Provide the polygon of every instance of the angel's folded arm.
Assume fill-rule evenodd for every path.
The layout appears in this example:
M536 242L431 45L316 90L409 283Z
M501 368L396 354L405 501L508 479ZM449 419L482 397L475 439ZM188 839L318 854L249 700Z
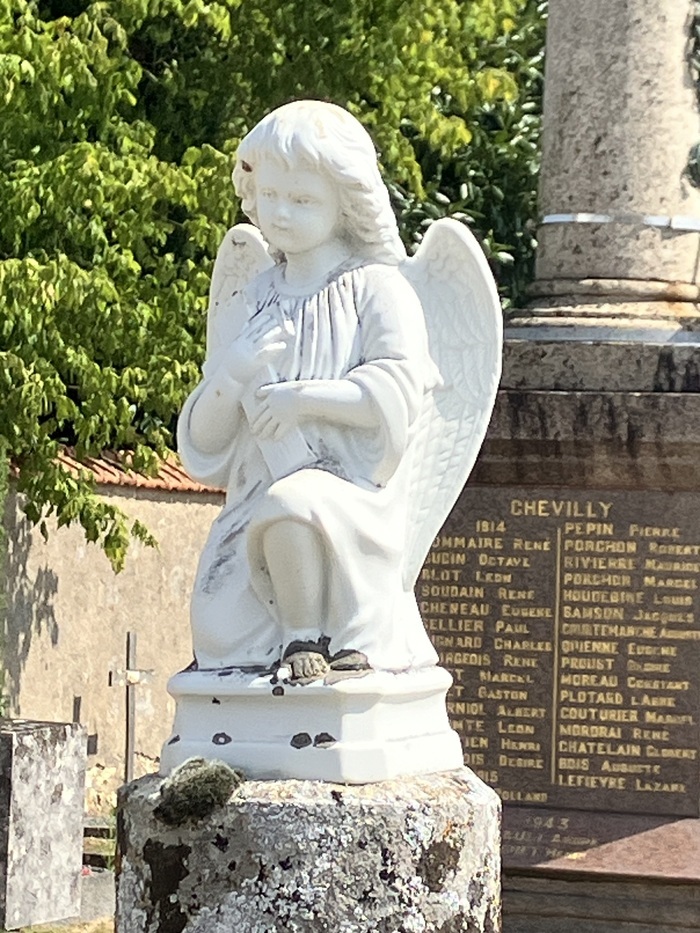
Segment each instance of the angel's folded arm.
M398 269L372 267L368 270L363 297L362 327L363 343L363 362L348 374L354 381L393 386L406 408L405 415L409 424L413 422L419 411L427 381L426 364L427 339L421 303L414 290Z
M380 419L376 407L369 393L363 386L348 379L343 378L332 380L310 380L299 383L298 391L303 418L322 420L338 424L369 429L379 427Z
M240 402L244 387L230 376L224 367L220 366L212 375L205 379L195 391L196 396L190 408L187 427L190 440L194 447L203 454L216 454L227 448L237 432L241 415Z

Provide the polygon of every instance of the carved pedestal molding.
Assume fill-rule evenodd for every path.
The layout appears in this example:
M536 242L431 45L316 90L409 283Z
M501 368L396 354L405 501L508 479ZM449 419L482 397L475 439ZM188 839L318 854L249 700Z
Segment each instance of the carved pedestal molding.
M321 681L301 687L274 677L247 674L236 670L179 673L170 680L169 691L178 704L173 731L161 754L161 774L166 774L192 756L218 759L256 779L289 777L355 783L383 781L404 775L461 768L463 759L459 737L449 726L444 699L452 680L446 670L437 667L400 674L374 672L327 686Z
M316 933L378 933L382 931L470 931L474 933L497 933L500 929L500 806L497 795L465 768L456 771L356 787L310 781L243 782L225 804L201 820L185 820L181 826L165 824L157 811L163 779L152 775L123 788L120 806L117 933L234 933Z
M549 11L537 278L532 290L539 316L549 317L548 306L567 306L551 313L552 318L578 317L582 305L590 317L596 302L622 303L641 302L653 302L660 318L692 317L698 298L700 239L700 191L693 186L686 171L693 147L700 141L700 117L690 58L693 0L628 0L624 2L552 0ZM630 316L645 316L642 309Z

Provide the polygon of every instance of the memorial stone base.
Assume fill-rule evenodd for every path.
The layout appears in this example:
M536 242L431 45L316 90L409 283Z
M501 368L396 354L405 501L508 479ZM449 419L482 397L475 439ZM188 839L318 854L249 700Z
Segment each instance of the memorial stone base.
M700 892L698 887L656 879L615 876L589 878L583 873L551 875L513 875L504 879L504 921L506 933L697 933L700 929Z
M86 758L86 741L84 731L80 725L19 720L0 720L0 928L11 929L77 916L80 912L80 883L82 862L83 810Z
M432 933L498 933L500 929L500 806L497 796L466 768L454 771L356 786L310 781L244 781L224 804L203 818L179 816L179 826L164 821L161 790L168 780L153 774L124 787L119 805L116 933L274 933Z
M669 321L588 322L572 327L539 321L507 329L503 380L487 438L471 479L427 559L417 587L423 618L455 683L447 698L451 724L461 734L466 763L503 796L504 925L508 933L653 933L700 930L700 439L700 334Z

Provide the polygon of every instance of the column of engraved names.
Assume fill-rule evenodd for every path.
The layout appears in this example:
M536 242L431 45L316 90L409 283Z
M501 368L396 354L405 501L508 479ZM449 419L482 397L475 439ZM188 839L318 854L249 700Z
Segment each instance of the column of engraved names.
M482 673L482 693L494 702L493 713L498 746L497 762L500 794L506 803L548 803L547 773L549 752L548 733L549 696L553 673L553 612L550 581L552 577L552 543L546 529L532 523L529 514L518 522L511 500L508 521L477 520L474 527L477 532L501 531L504 565L510 572L510 580L491 584L496 613L493 623L493 671ZM483 578L488 571L479 570L476 578ZM487 565L488 557L479 557Z
M653 763L653 774L648 780L635 782L636 789L660 795L671 795L679 800L693 799L697 803L700 786L698 766L700 739L698 712L700 705L700 623L698 599L698 575L700 571L700 544L696 540L698 521L689 506L682 510L683 524L658 525L634 523L629 524L629 534L639 540L643 557L642 586L646 596L645 604L634 617L635 622L655 627L656 637L632 641L627 647L627 682L636 707L641 708L643 721L638 733L645 759Z
M562 522L558 530L557 686L554 704L552 782L562 789L590 790L621 801L650 794L677 795L682 810L688 787L676 771L679 760L693 760L698 754L690 733L684 737L682 729L694 723L693 709L677 710L678 700L692 689L680 663L676 632L695 629L694 580L648 574L649 549L656 552L666 537L679 538L682 530L629 521L629 504L639 511L639 499L631 503L620 495L606 500L602 497L579 502L579 513ZM677 592L682 589L682 605Z
M508 801L547 802L547 710L552 656L552 611L547 594L537 581L551 580L551 543L545 538L527 538L495 515L505 512L500 502L489 510L480 496L479 509L470 509L470 519L460 525L468 533L462 536L443 534L438 538L418 584L423 617L444 663L455 674L455 685L447 705L455 728L462 734L467 762ZM439 598L479 600L468 616L454 617Z
M437 537L420 573L416 590L423 621L444 666L450 670L454 678L447 705L452 727L460 734L466 762L481 774L486 767L490 742L486 730L486 710L484 702L475 695L472 689L480 671L490 668L491 657L484 647L485 622L491 611L484 586L475 584L473 571L475 556L466 536L444 533Z

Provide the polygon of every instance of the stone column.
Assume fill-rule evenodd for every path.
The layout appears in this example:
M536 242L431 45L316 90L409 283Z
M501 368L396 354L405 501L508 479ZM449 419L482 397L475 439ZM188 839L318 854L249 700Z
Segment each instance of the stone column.
M550 0L548 24L537 272L533 293L538 309L550 305L568 305L568 317L591 316L591 304L639 303L638 307L617 308L626 316L683 317L697 313L693 303L700 300L700 190L692 185L687 169L693 148L700 140L698 94L690 59L694 0Z

